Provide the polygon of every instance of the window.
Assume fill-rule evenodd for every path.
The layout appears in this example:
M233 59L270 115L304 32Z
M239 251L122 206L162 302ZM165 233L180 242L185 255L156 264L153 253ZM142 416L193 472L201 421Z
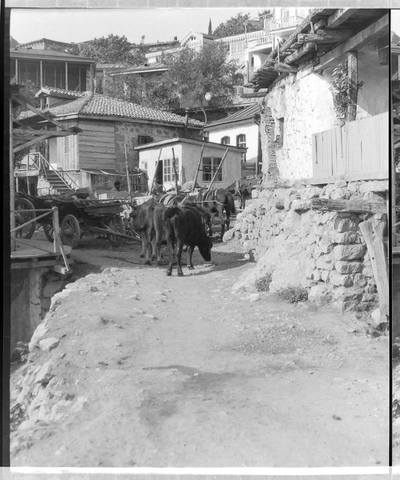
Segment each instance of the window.
M153 137L146 135L138 135L138 145L143 145L149 143L151 143L153 141Z
M213 178L218 167L221 162L221 158L219 157L204 157L203 160L203 181L211 181ZM222 167L218 172L215 181L222 181Z
M246 148L246 135L244 134L238 134L236 138L236 145L237 147ZM242 155L242 161L245 162L246 160L246 152L242 152L241 157Z
M230 138L229 136L225 136L221 138L221 144L226 145L230 145Z
M163 182L170 182L175 181L175 175L173 165L173 160L171 159L163 159ZM176 170L177 168L178 161L176 158L175 160ZM178 179L179 181L179 176Z

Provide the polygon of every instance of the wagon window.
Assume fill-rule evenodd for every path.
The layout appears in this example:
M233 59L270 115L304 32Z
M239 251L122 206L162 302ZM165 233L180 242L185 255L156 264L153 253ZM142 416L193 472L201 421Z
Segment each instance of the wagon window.
M163 159L163 182L168 182L175 181L175 176L173 166L173 160L171 159Z
M226 145L230 145L230 138L229 136L225 136L221 138L221 144Z
M204 157L203 160L203 181L211 181L214 176L217 169L221 161L221 157ZM222 181L222 169L220 169L215 180L216 181Z

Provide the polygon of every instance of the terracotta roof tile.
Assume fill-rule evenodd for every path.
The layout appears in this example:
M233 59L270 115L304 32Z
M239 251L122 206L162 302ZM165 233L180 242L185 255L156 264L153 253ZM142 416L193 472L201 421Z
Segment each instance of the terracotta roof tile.
M183 125L185 121L185 117L170 112L143 106L129 102L98 94L87 95L67 103L51 108L47 111L57 116L73 115L74 114L84 117L88 117L92 116L108 118L123 118L140 120L144 121L148 120L163 123L167 123L179 125ZM202 128L203 123L189 118L188 126ZM19 119L30 117L34 115L27 114Z

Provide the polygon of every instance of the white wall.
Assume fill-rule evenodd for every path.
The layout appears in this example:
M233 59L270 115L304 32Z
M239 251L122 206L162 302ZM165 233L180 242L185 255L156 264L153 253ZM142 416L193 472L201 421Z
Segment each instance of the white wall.
M338 124L334 107L332 95L328 81L320 75L304 71L297 74L297 81L294 80L294 74L278 83L266 97L267 104L271 109L274 120L278 123L278 118L284 118L284 124L283 143L282 147L276 148L276 158L281 178L293 180L312 177L312 134L332 128ZM268 141L264 136L261 141Z
M258 157L259 143L258 137L259 127L253 122L245 122L218 126L208 129L209 133L209 142L221 143L221 139L225 136L230 136L231 141L231 145L236 146L236 138L238 134L246 134L246 143L247 147L246 158L246 163L255 163Z
M178 184L181 185L194 179L198 163L200 157L201 145L197 145L186 143L173 145L177 168L179 171L179 179ZM236 180L241 179L241 158L240 151L230 151L227 156L222 167L222 182L215 182L215 187L226 187L232 184ZM149 187L150 189L154 176L156 163L160 152L160 147L156 148L139 151L139 168L147 171L149 179ZM225 149L209 145L206 145L204 151L204 157L223 157ZM172 158L172 145L163 147L160 160ZM209 183L202 180L202 172L199 172L198 180L198 184L207 186ZM182 164L182 158L184 159Z

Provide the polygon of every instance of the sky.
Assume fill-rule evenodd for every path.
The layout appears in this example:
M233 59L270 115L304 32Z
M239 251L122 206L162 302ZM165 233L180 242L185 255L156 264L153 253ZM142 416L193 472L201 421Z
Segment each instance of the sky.
M140 43L141 36L145 34L145 42L172 40L176 35L179 40L190 31L207 33L209 20L211 17L213 30L220 23L241 12L248 13L255 18L262 8L164 8L150 9L75 9L62 10L58 9L31 9L11 10L10 35L20 43L24 43L45 37L54 40L68 42L79 42L113 34L126 36L130 42Z
M392 10L391 15L391 30L400 36L400 10Z

